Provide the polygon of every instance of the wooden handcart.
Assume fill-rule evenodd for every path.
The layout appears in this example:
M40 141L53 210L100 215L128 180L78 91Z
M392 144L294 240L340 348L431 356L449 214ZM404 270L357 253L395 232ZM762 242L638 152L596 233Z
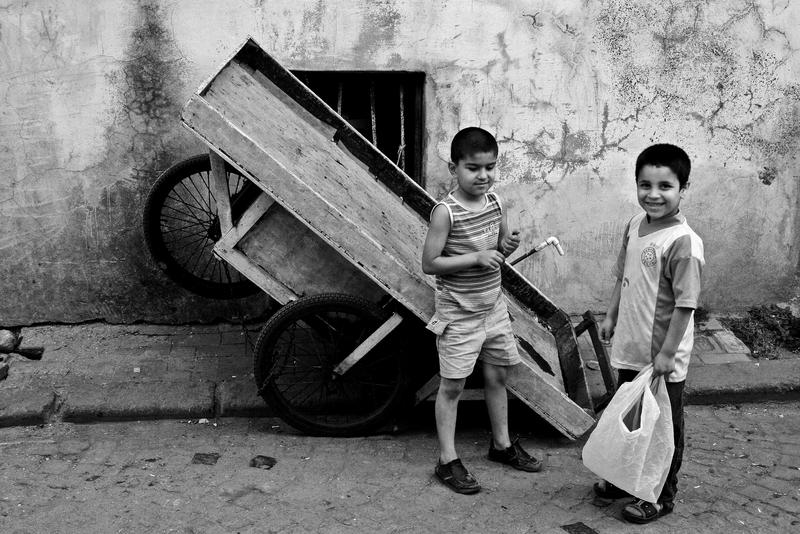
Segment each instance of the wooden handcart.
M293 426L313 434L350 435L372 431L403 403L420 402L434 393L438 384L435 358L427 358L434 344L424 325L434 313L434 281L421 271L421 249L434 199L340 116L250 38L186 103L181 122L208 146L209 205L214 203L213 231L204 236L214 242L213 252L238 273L237 290L252 283L284 306L267 322L256 345L254 372L259 393ZM595 413L570 317L507 263L501 271L523 363L509 369L508 390L570 439L579 437L593 426ZM609 391L613 391L613 381L600 343L598 357ZM580 328L596 334L594 321L589 314Z

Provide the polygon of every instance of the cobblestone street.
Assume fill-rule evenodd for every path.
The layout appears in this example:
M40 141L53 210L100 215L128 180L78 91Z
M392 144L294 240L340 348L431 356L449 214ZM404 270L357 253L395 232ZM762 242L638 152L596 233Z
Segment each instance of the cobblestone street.
M545 472L524 475L485 460L488 434L476 425L459 432L458 443L463 459L485 487L477 496L456 496L431 476L437 447L432 424L391 436L339 439L299 436L277 419L222 419L217 422L165 421L78 425L63 423L37 427L0 428L0 525L5 533L67 532L519 532L580 533L651 532L794 532L800 530L800 402L725 406L689 406L687 410L688 441L676 512L647 527L629 525L620 519L621 502L611 504L594 501L591 490L593 478L580 461L581 443L568 442L549 429L537 432L517 426L528 449L545 458ZM277 462L269 471L248 466L254 455L272 456Z

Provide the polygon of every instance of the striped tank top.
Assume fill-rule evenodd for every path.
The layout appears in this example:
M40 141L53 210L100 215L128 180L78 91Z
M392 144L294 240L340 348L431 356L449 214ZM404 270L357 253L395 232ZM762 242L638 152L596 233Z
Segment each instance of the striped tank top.
M451 193L438 203L446 207L450 217L450 230L441 256L455 256L484 250L497 249L502 215L502 208L498 197L493 193L487 193L484 207L478 210L470 210L457 201ZM455 303L467 311L484 311L493 307L499 297L501 289L501 274L499 269L493 270L482 267L473 267L459 272L436 276L437 298Z

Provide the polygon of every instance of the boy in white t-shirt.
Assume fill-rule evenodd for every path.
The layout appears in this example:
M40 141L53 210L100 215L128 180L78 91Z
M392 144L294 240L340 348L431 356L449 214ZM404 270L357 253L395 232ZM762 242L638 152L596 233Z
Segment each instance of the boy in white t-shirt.
M652 362L654 376L664 375L672 411L675 450L664 488L656 504L638 500L623 508L623 518L634 523L648 523L673 511L677 487L677 473L681 465L684 443L683 391L694 338L693 313L698 304L701 274L704 264L703 242L689 226L678 208L689 184L690 159L682 149L674 145L658 144L646 148L637 159L635 169L638 202L644 211L631 219L625 229L622 245L614 270L617 280L606 316L600 327L601 338L609 340L613 334L611 365L618 369L620 383L632 380L641 369ZM594 485L594 492L601 498L622 498L630 495L606 481L600 481Z

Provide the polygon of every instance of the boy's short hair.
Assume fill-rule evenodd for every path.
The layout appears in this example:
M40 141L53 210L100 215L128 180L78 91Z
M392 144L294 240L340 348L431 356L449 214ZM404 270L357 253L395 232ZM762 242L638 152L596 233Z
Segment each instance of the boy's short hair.
M638 181L638 176L641 169L646 165L650 165L658 167L667 167L673 171L677 177L681 188L684 188L688 182L691 168L690 158L684 150L674 145L668 144L655 144L644 149L639 155L636 161L635 170L635 177Z
M453 138L451 145L451 162L457 164L462 159L470 155L483 152L488 152L497 155L499 152L498 144L494 136L484 129L477 127L468 127L459 131Z

